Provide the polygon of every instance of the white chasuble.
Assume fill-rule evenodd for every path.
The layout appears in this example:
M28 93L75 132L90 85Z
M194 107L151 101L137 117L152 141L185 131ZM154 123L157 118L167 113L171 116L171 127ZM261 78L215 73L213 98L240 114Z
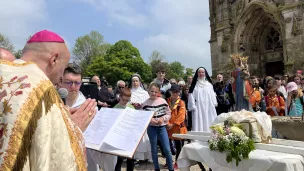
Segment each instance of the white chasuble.
M43 171L80 171L87 170L84 143L81 131L69 118L69 113L65 108L56 90L53 85L43 72L38 68L36 64L19 60L12 62L0 60L0 170L20 170Z
M212 84L205 80L203 84L198 81L192 93L189 93L188 106L189 110L191 111L192 109L192 131L205 132L210 132L210 128L209 128L217 115L215 107L217 106L216 94L214 92Z

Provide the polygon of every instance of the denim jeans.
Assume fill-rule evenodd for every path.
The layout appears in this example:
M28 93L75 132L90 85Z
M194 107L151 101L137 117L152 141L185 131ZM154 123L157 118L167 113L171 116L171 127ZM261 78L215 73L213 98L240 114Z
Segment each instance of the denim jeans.
M173 166L171 150L170 149L168 134L166 128L166 126L149 126L147 130L147 133L149 137L151 148L153 164L154 164L154 168L155 170L159 170L160 169L158 159L157 140L159 139L161 143L161 145L165 154L166 160L167 165L169 170L174 170Z

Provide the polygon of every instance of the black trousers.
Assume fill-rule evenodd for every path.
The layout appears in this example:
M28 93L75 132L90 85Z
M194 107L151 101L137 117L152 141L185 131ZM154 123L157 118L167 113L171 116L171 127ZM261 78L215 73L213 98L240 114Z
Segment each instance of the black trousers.
M199 166L202 171L206 171L206 170L202 163L198 163ZM211 167L210 169L209 167L209 171L212 171Z
M176 150L176 156L175 160L176 162L178 158L182 148L184 144L184 140L174 140L174 142Z
M192 111L188 111L187 116L188 117L187 122L187 130L190 131L192 130Z
M127 165L127 169L125 170L129 171L133 171L134 169L134 164L135 160L133 159L131 159L127 158L127 163L126 161ZM123 161L124 158L119 156L117 158L117 162L115 167L115 171L121 171L121 169Z
M219 115L222 113L228 113L229 111L229 106L221 104L219 104L217 108L216 106L216 110L218 116Z

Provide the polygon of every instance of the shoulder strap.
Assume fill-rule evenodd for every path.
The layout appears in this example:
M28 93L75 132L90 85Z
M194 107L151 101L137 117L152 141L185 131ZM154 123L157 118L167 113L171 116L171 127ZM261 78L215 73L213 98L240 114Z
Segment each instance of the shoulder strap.
M278 95L277 96L279 104L279 106L281 106L280 97L282 96Z

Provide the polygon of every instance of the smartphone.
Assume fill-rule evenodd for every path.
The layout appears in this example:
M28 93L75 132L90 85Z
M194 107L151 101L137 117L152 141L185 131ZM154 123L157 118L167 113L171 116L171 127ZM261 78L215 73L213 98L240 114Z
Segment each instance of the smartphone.
M88 98L95 99L97 102L98 98L98 87L96 83L92 82L84 82L83 84L82 82L82 86L81 84L80 90L86 98Z

